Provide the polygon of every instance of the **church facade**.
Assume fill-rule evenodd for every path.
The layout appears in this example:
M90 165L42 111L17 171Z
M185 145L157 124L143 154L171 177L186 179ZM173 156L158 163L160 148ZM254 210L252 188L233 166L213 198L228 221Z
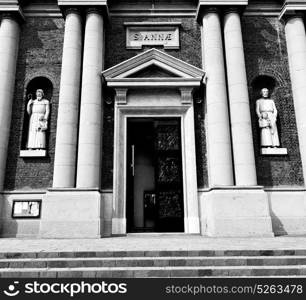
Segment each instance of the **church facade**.
M306 234L306 190L305 186L306 162L306 69L306 0L230 0L128 0L73 0L0 0L0 237L79 238L101 238L109 236L121 236L131 233L174 232L214 237L266 237Z

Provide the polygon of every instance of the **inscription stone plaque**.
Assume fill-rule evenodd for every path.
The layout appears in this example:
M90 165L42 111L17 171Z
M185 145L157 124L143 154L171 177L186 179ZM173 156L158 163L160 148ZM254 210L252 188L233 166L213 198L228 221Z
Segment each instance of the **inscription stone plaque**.
M180 45L179 40L179 27L180 23L168 22L127 22L123 24L126 26L126 49L140 49L144 46L162 46L166 49L179 49Z

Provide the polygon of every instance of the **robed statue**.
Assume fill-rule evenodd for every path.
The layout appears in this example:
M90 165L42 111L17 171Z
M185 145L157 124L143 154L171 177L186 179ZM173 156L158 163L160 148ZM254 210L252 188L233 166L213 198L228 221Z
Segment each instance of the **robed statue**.
M28 137L27 141L26 148L31 150L40 149L46 149L46 131L48 128L48 121L50 113L50 101L44 98L44 93L42 89L38 89L36 92L36 99L33 100L31 96L27 104L27 112L30 117L29 124Z
M261 98L256 101L256 113L258 117L259 127L261 131L260 137L261 143L261 147L279 147L280 145L277 126L276 121L277 123L277 115L278 113L275 104L274 100L269 98L269 91L266 87L261 90Z

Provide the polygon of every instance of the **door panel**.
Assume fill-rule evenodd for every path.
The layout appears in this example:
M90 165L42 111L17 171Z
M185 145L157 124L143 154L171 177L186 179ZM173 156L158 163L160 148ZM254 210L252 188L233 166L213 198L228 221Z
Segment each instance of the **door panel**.
M156 197L158 214L157 227L157 231L178 232L183 231L183 204L182 181L181 149L180 128L180 120L169 120L168 122L162 121L158 122L156 128L156 138L155 142L156 150Z
M179 232L184 231L184 220L183 201L182 178L181 139L180 130L180 119L128 119L127 184L127 214L128 232L145 232L149 231L164 232Z

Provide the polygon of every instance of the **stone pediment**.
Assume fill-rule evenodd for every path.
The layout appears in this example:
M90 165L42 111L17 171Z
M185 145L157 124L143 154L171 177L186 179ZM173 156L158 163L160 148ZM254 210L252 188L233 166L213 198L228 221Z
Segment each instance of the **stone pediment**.
M202 83L205 73L204 71L164 52L153 48L106 70L102 72L102 74L108 86L115 87L129 87L160 86L164 87L187 86L198 86Z
M166 70L160 68L154 65L146 68L128 76L130 78L160 78L160 77L164 78L168 78L175 77L179 78L179 76L175 74L171 73Z

